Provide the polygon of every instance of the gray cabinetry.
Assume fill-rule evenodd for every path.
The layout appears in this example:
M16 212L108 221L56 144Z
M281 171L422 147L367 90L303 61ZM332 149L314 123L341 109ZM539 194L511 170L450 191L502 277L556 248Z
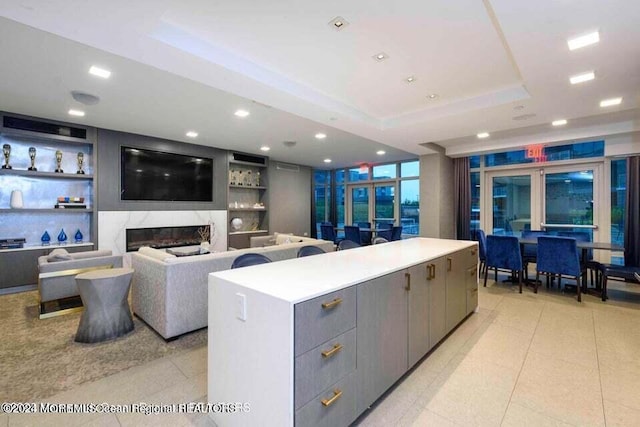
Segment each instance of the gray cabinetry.
M361 413L369 406L407 371L407 291L405 287L405 270L397 272L368 281L357 286L357 384L356 413Z
M410 368L426 354L430 350L429 333L429 284L427 280L428 274L428 263L424 263L419 265L411 267L407 270L407 285L409 288L408 297L408 367Z
M427 278L429 291L429 339L430 343L429 347L432 348L447 334L446 321L446 282L445 265L446 263L444 258L439 258L427 263L429 269Z
M467 290L466 281L467 255L465 251L460 251L445 257L446 269L446 327L447 331L452 330L466 315L466 302Z

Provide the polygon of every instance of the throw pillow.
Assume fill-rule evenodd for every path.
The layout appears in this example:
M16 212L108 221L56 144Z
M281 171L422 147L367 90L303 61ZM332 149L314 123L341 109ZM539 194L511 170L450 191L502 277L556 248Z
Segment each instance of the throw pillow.
M71 260L72 258L70 254L64 249L60 248L58 248L51 251L51 252L47 257L47 261L50 262L55 262Z

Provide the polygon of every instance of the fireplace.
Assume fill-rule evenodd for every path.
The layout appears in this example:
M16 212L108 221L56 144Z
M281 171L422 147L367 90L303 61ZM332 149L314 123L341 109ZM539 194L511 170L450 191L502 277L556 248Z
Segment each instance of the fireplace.
M201 231L209 235L209 225L197 225L193 226L158 227L146 228L126 229L126 252L137 251L140 247L147 246L155 248L167 248L193 245L197 245L202 242Z

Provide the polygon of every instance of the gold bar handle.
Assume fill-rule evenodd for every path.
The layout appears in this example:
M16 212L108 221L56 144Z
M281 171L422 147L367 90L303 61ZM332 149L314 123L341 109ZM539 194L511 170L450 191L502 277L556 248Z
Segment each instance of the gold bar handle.
M426 280L429 281L432 279L431 274L431 265L426 265Z
M476 256L477 254L477 250L478 249L475 248L471 249L471 254L472 256Z
M436 277L436 265L434 264L432 264L430 265L431 269L431 279L435 279Z
M321 402L323 406L328 407L333 404L337 400L340 398L343 392L342 391L338 389L334 389L333 394L334 392L334 396L329 399L322 399Z
M405 289L405 290L410 291L411 289L411 277L410 273L405 273L406 282Z
M447 257L447 271L451 271L452 269L452 259L451 257Z
M335 307L343 302L342 298L339 298L339 297L329 302L323 303L322 304L322 308L325 309L330 309Z
M324 358L328 358L332 356L343 348L343 345L336 343L330 350L326 350L321 352L321 353Z

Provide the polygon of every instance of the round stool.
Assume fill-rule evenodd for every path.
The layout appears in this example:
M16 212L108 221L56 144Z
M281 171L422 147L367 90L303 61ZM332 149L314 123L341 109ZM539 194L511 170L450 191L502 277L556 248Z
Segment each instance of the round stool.
M134 329L133 321L127 300L132 276L134 270L129 268L115 268L111 269L102 269L76 275L76 283L85 309L82 314L75 338L75 342L94 343L109 340L126 334Z

